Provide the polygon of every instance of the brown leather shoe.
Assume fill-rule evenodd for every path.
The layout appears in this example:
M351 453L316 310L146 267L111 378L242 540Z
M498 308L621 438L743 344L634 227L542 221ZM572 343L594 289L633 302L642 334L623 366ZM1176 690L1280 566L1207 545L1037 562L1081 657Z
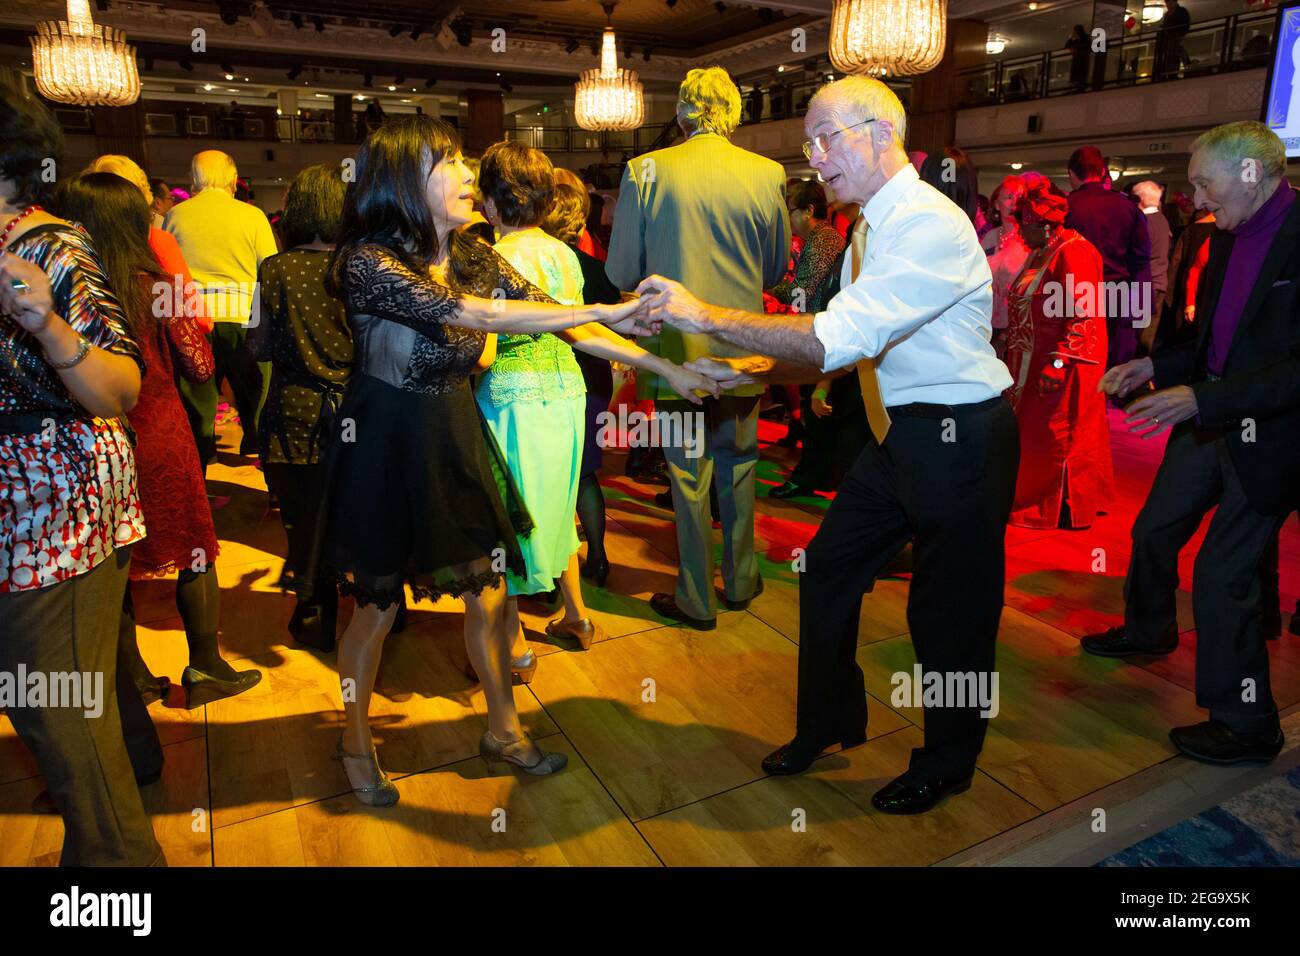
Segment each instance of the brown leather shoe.
M552 637L569 638L577 641L583 651L587 651L593 642L601 633L599 626L589 618L574 622L565 622L562 618L548 623L546 629L546 634Z

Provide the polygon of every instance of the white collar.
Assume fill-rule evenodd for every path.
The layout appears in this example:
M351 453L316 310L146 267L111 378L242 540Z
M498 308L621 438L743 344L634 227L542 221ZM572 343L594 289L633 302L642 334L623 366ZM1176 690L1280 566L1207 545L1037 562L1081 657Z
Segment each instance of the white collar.
M887 216L889 211L901 198L904 191L913 183L919 180L919 174L910 162L900 168L876 193L862 209L868 228L872 228L874 224L879 225Z

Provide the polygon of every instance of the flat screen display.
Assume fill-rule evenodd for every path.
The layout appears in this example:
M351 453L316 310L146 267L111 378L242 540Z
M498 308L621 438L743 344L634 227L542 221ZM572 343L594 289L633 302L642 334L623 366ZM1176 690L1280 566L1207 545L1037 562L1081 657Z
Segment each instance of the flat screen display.
M1280 9L1273 60L1270 65L1263 121L1284 140L1288 159L1300 158L1300 4L1292 4Z

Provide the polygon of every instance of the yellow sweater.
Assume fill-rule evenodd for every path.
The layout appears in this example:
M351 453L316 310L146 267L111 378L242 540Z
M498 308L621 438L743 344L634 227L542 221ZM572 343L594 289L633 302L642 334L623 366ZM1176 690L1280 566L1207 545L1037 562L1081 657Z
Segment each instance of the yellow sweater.
M236 200L228 190L209 188L174 206L165 217L163 228L177 239L195 282L202 288L206 314L217 322L248 323L255 303L258 270L262 261L279 251L267 216L254 205Z

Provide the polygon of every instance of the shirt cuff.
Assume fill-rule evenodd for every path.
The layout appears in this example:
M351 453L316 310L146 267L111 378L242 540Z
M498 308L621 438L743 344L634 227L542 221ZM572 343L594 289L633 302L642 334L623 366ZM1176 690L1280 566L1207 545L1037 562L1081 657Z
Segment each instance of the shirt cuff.
M837 323L836 317L828 310L815 314L813 321L813 332L822 345L824 352L824 362L821 368L821 372L830 372L855 363L862 357L851 345L842 341L842 322Z

